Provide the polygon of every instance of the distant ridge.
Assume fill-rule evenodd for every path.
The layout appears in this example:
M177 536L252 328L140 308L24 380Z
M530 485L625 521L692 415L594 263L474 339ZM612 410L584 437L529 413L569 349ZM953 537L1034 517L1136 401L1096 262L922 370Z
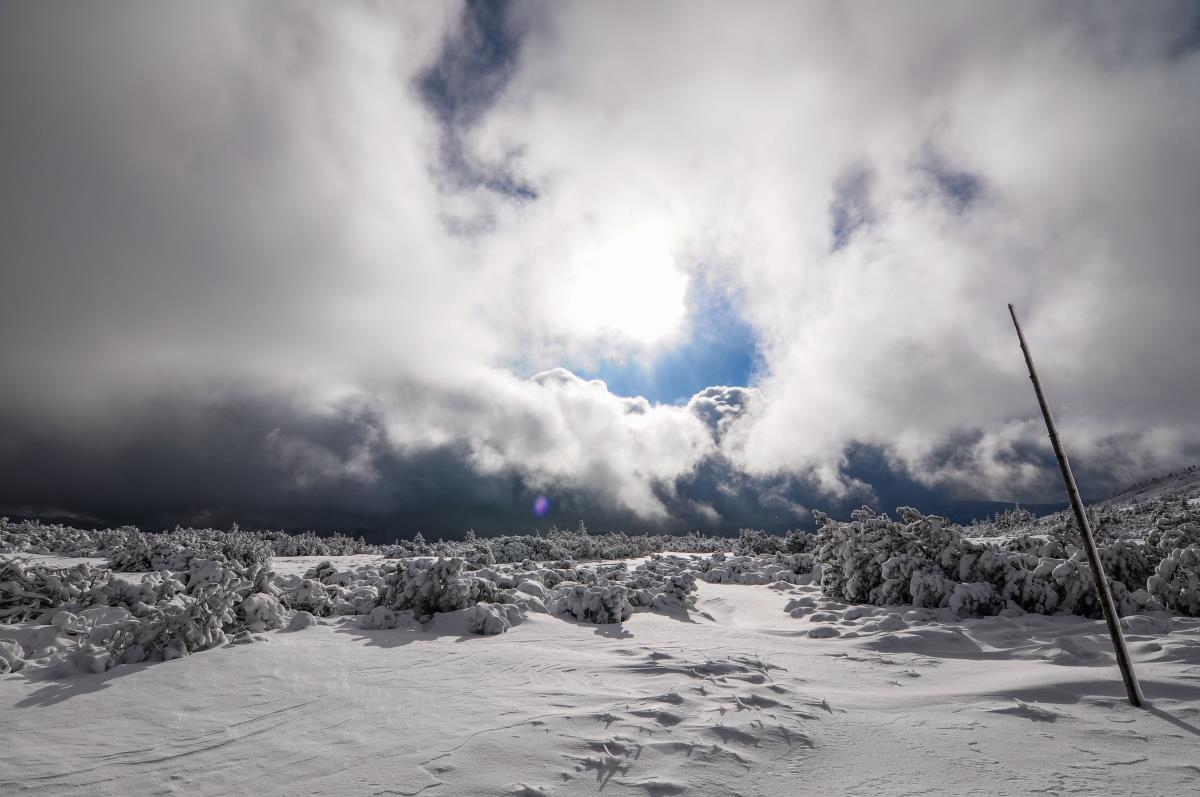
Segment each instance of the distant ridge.
M1186 468L1141 481L1125 487L1108 497L1104 502L1133 498L1144 500L1157 497L1166 493L1186 491L1200 483L1200 465L1192 465Z

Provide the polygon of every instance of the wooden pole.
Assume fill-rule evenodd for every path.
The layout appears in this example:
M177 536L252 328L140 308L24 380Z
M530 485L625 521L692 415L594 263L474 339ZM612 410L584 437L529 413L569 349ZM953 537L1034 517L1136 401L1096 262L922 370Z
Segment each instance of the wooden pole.
M1130 658L1120 626L1115 604L1102 566L1080 495L1064 450L1059 439L1054 421L1012 303L1008 307L1020 344L1060 470L1064 481L1076 524L1081 534L1103 612L1108 628L1129 701L1135 707L1143 706L1145 701Z

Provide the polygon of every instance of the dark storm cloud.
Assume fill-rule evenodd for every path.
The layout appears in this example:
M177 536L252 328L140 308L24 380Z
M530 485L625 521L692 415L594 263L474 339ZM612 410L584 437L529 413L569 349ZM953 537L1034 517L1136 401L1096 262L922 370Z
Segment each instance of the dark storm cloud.
M420 531L428 537L460 537L471 527L483 533L526 533L555 524L572 528L582 520L596 530L723 530L733 523L752 525L764 510L778 514L783 504L766 497L720 457L711 457L692 475L654 489L668 510L661 519L652 522L585 485L547 478L534 487L526 475L508 467L482 474L467 447L457 442L409 452L386 443L386 419L370 408L347 405L318 413L282 395L236 395L218 397L200 406L185 396L160 397L136 407L136 426L120 415L104 420L107 434L101 445L83 435L55 435L24 428L11 417L0 418L9 433L0 463L0 511L15 515L55 513L89 524L134 524L153 529L182 525L308 528L366 535L371 540L384 542ZM532 516L533 499L542 493L551 497L551 511L543 519ZM787 512L781 526L794 527L801 518ZM696 507L713 504L721 517Z
M404 452L384 444L383 419L368 409L347 407L317 414L280 396L224 396L205 406L190 404L186 397L163 398L139 408L140 425L112 434L103 446L92 446L86 440L17 432L8 437L9 455L0 460L0 512L19 513L31 507L70 507L70 513L92 523L137 524L151 529L190 524L222 527L234 522L253 527L282 527L365 534L374 541L388 541L420 531L429 537L461 537L469 527L492 533L511 530L526 534L535 527L530 509L535 495L514 472L480 474L461 445L440 446L418 452ZM629 527L636 517L630 512L601 511L598 498L566 493L555 496L556 513L543 521L575 525L581 518L610 527Z

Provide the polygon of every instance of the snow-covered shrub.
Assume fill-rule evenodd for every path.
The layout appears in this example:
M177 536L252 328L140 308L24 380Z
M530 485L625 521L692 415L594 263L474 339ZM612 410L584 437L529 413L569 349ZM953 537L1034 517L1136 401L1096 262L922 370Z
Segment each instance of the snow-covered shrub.
M592 534L582 525L576 530L551 529L547 534L511 535L483 539L469 533L464 540L441 540L430 546L419 533L411 540L399 540L386 547L339 535L323 536L310 532L292 535L281 531L246 531L234 526L228 530L181 528L160 532L144 532L132 526L90 531L29 521L13 522L0 517L0 552L56 553L73 556L107 556L114 570L129 572L187 569L187 556L218 557L246 566L265 563L268 556L342 556L352 554L376 554L398 559L432 555L462 559L473 568L525 561L594 560L634 558L665 551L709 553L730 548L732 541L693 533L681 536L663 535Z
M269 568L274 550L270 544L250 534L238 533L236 525L233 531L221 539L221 545L216 552L221 554L225 559L246 568Z
M304 578L309 579L314 579L324 583L324 579L336 573L337 569L330 560L325 560L308 569L304 574Z
M1154 574L1148 580L1147 591L1162 602L1169 609L1193 617L1200 617L1200 546L1194 545L1186 548L1176 548L1159 562Z
M333 592L330 598L330 612L335 615L356 615L368 612L379 602L379 589L373 586L357 584L351 588L333 587Z
M55 568L18 558L0 557L0 623L14 623L32 620L47 610L78 601L95 588L106 583L110 577L109 572L101 569L93 570L85 562L69 568Z
M368 544L361 538L352 539L339 534L327 535L319 535L310 531L299 534L290 534L281 531L271 532L260 531L253 534L271 546L274 556L287 557L343 556L358 554L384 554L384 547Z
M468 565L483 567L497 564L497 559L489 542L479 539L472 528L464 540L461 552L457 555Z
M855 603L873 603L872 592L883 584L882 565L903 548L903 535L899 524L864 507L853 512L851 523L836 523L822 512L813 512L822 538L816 559L823 564L822 589L826 595ZM891 589L888 596L898 600L900 594L898 589Z
M332 613L333 602L327 589L320 581L309 578L294 578L281 582L282 586L279 597L280 601L291 610L306 611L317 616L327 616Z
M161 535L151 535L138 531L133 531L123 543L117 544L110 548L107 555L109 568L122 572L141 572L164 569L175 570L186 569L186 562L178 561L177 556L184 546L174 539Z
M246 629L252 632L277 629L283 627L286 616L286 610L275 596L262 593L256 593L245 597L237 607L237 615Z
M0 639L0 675L20 671L25 665L24 652L21 645L17 641L10 639Z
M317 624L317 620L315 616L306 611L296 611L293 615L287 626L286 630L292 632L302 630Z
M630 618L633 613L633 607L629 600L629 589L618 584L592 585L574 584L561 587L557 593L550 608L552 613L562 616L568 616L578 621L599 624L621 623Z
M512 573L504 570L500 570L484 567L475 571L476 576L490 581L501 589L514 589L517 585L517 577Z
M1000 510L988 522L994 529L1001 532L1029 526L1037 519L1033 513L1018 505L1010 509Z
M359 624L363 629L378 630L391 629L397 627L398 619L394 611L382 606L377 606L368 613L359 619Z
M134 608L139 605L152 606L169 600L176 595L186 591L186 583L168 570L145 573L137 583L123 580L112 580L104 590L93 591L94 602L101 605L126 606Z
M73 665L86 670L100 671L116 664L176 658L220 644L230 637L281 626L284 619L283 607L271 593L257 588L269 581L270 572L265 565L251 558L249 565L215 556L211 558L190 557L187 571L176 573L149 573L137 584L124 585L118 589L106 588L102 594L106 608L86 609L81 614L93 616L86 641L70 655ZM118 613L116 622L100 623L95 619L99 612ZM133 612L120 619L127 606ZM69 617L62 620L65 626L72 621Z
M1154 522L1154 527L1146 536L1146 545L1155 548L1165 555L1177 549L1195 548L1200 547L1200 512L1189 507L1180 511L1164 511Z
M1065 538L1049 539L1026 535L1006 540L973 540L963 537L960 529L937 517L923 515L909 508L901 508L899 522L865 508L854 512L850 523L836 523L817 512L822 544L816 557L823 566L822 587L826 595L852 602L884 606L910 604L925 608L950 607L962 616L991 615L1005 609L1044 613L1071 613L1093 618L1101 615L1093 577L1083 550ZM1160 604L1154 589L1146 590L1147 581L1160 558L1156 548L1136 540L1113 539L1099 551L1119 613L1128 614L1155 610Z
M960 584L947 577L937 568L930 567L910 571L908 577L901 577L885 581L875 596L878 605L899 605L910 603L915 607L936 609L948 606L956 593L956 589ZM903 564L912 565L912 559L902 560ZM898 572L891 567L887 567L889 572ZM888 564L893 564L890 559Z
M743 528L739 532L739 537L734 546L734 552L741 556L751 555L772 554L786 551L786 543L784 538L768 534L760 530Z
M593 585L616 583L623 585L628 591L628 602L635 608L648 608L669 613L685 612L694 607L694 600L691 595L695 590L696 576L692 569L693 561L674 556L655 555L648 560L638 564L632 572L612 567L597 568L597 579L592 581Z
M995 615L1005 608L1006 604L992 584L984 582L957 583L948 599L948 607L962 617L974 617Z
M797 530L790 530L785 536L783 545L783 549L786 553L793 554L810 554L814 552L818 546L818 542L817 535L812 532Z
M1125 539L1117 539L1098 549L1103 570L1109 580L1121 583L1131 590L1144 589L1162 556L1158 551L1142 542Z
M696 579L694 574L687 570L666 576L660 589L653 592L649 607L654 610L670 612L680 610L686 611L694 607L694 600L691 595L696 591Z
M110 637L105 646L114 662L129 663L180 658L194 652L214 647L226 640L226 628L236 625L234 608L240 601L240 596L219 584L210 584L197 590L195 595L178 595L169 602L156 607L145 617L123 625Z
M157 570L178 571L188 569L191 558L220 558L245 568L269 565L273 550L271 545L256 534L242 531L235 525L230 531L187 529L177 527L173 531L154 534L131 529L121 540L113 540L107 550L109 568L121 572L141 572Z
M480 602L495 602L498 595L497 587L491 581L463 573L464 561L457 558L438 560L421 559L404 560L386 580L386 589L380 600L380 605L394 611L411 610L417 622L428 622L434 614L467 608Z
M772 555L746 556L728 556L715 554L710 558L699 562L696 568L703 580L710 583L754 584L767 584L779 581L798 583L802 574L812 573L812 557L805 554L792 554L779 553Z
M465 613L468 630L472 633L484 635L495 635L505 632L520 620L520 612L517 606L493 603L479 603L468 608Z

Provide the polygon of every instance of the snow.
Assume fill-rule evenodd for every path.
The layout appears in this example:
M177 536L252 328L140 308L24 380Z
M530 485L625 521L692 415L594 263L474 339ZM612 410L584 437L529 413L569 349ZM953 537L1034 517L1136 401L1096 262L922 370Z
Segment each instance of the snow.
M1024 793L1177 794L1200 789L1200 515L1194 508L1194 470L1093 507L1101 549L1149 709L1129 707L1073 528L1064 517L1011 512L965 529L903 507L897 520L861 509L845 524L821 516L822 533L775 537L747 530L728 548L691 536L684 542L713 553L645 554L668 540L572 532L541 538L407 545L423 554L390 559L353 541L186 529L155 536L127 528L97 532L1 521L0 569L0 711L6 719L0 794L292 794L558 795ZM592 561L524 558L541 549L579 551ZM133 573L111 572L107 561L146 570ZM103 549L111 559L70 557Z
M855 606L825 597L815 585L708 583L700 580L685 612L637 611L622 624L588 625L500 603L440 613L422 627L406 610L370 629L354 616L314 617L296 613L287 630L266 630L251 644L229 644L171 661L122 665L97 673L60 675L30 666L0 680L0 706L6 730L0 793L117 795L258 793L611 795L865 793L1186 793L1200 787L1200 620L1156 612L1122 619L1151 710L1128 707L1102 622L1075 616L1022 615L959 619L948 608ZM0 626L0 636L32 644L31 637L54 638L55 626ZM276 560L274 569L300 577L318 561ZM251 613L267 626L276 609L264 598ZM505 633L478 637L470 626L506 623ZM118 619L93 611L91 626Z

